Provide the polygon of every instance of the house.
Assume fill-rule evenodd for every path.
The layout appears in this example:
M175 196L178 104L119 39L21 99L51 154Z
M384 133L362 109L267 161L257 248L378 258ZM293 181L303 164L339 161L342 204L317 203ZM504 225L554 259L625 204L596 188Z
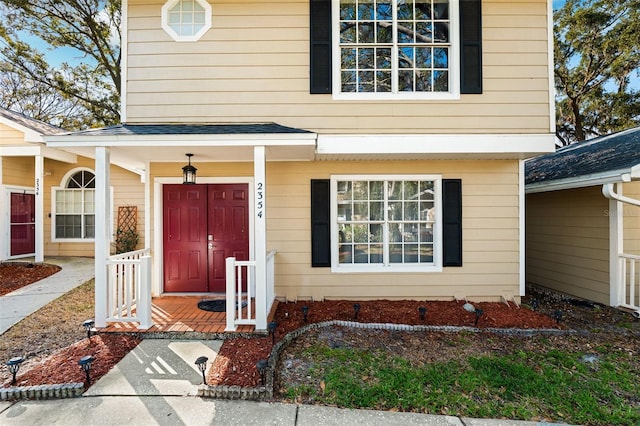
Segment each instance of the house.
M552 153L526 161L526 280L531 283L611 306L628 308L640 312L640 126L617 133L570 145Z
M0 229L0 261L32 257L38 262L44 261L44 256L94 256L94 218L96 204L94 198L94 171L95 161L92 156L84 157L60 149L45 147L44 135L62 134L66 131L6 109L0 108ZM111 168L112 177L109 192L114 210L108 215L109 243L114 241L117 224L118 213L138 211L137 220L144 220L144 194L140 176L114 164ZM144 230L140 226L137 231L142 237Z
M337 0L287 0L280 2L209 0L123 0L122 125L47 137L47 146L95 157L97 204L108 206L109 166L114 160L145 173L145 252L129 285L143 290L145 304L150 296L193 294L227 294L227 330L247 322L264 331L273 300L373 299L454 299L519 301L524 292L524 160L554 149L554 116L551 1L413 0L409 1ZM113 295L118 275L108 254L108 222L100 209L96 213L96 292ZM96 307L96 325L135 320L111 313L132 311L132 306L120 308L104 296ZM240 297L249 299L250 317L240 319L233 302ZM191 178L191 167L197 168L195 184L183 184L183 168ZM138 319L145 328L151 319Z

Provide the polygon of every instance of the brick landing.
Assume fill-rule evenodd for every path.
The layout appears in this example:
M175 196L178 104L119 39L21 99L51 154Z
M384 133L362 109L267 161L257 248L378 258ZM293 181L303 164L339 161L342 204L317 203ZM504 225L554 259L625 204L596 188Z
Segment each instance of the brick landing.
M177 334L183 334L182 338L188 338L192 332L194 338L205 338L209 335L214 338L216 334L225 334L226 318L225 312L210 312L202 310L197 307L198 302L207 298L200 296L165 296L152 298L152 318L154 325L147 330L137 329L138 323L133 322L108 323L107 327L100 329L99 332L122 333L136 333L143 337L162 337L157 334L167 333L167 337L173 337ZM255 333L254 325L243 325L237 327L236 332L226 334Z

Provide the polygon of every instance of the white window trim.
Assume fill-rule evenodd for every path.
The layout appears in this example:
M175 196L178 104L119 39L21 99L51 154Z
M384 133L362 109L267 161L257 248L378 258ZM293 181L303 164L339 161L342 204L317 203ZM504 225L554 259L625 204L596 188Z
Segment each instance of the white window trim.
M71 170L66 173L61 180L61 186L51 186L51 242L56 243L88 243L95 242L95 238L56 238L56 192L59 190L67 190L66 185L71 177L80 171L88 171L95 175L95 171L93 169L86 167L79 167ZM109 214L109 219L110 235L112 236L111 241L114 241L114 215L112 210ZM114 206L114 189L111 185L110 190L111 205ZM98 209L97 200L95 200L96 204L95 208Z
M442 272L442 176L433 174L417 175L332 175L330 181L330 188L331 252L331 273L425 273ZM433 241L434 258L432 264L391 264L387 265L357 264L340 264L337 238L338 232L337 207L337 182L345 180L395 180L399 181L422 180L434 181L435 223ZM384 245L388 246L388 242L385 235Z
M162 6L161 13L161 25L164 31L173 38L176 42L192 42L197 41L212 27L212 7L206 0L195 0L198 4L204 8L205 20L203 27L193 35L190 36L177 34L170 25L168 17L169 15L169 10L183 0L169 0Z
M332 0L332 99L337 100L460 100L460 33L459 0L449 0L450 8L450 35L451 51L449 73L449 92L414 92L392 93L342 93L341 88L341 73L340 69L341 59L340 49L339 0Z

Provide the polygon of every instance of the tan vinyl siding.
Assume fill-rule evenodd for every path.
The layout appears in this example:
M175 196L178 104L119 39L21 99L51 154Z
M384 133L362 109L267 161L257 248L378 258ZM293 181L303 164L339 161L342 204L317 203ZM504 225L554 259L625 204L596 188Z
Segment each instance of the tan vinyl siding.
M30 188L34 188L35 170L35 161L33 157L1 157L0 161L2 161L2 184L7 185L18 186Z
M624 204L623 207L624 233L624 252L629 254L640 255L640 207L629 204ZM638 200L640 200L640 181L628 183L623 184L623 194L628 197Z
M0 122L0 146L28 146L32 145L24 141L24 133L20 131L6 125Z
M526 196L526 278L527 282L609 305L609 235L608 200L601 194L601 186L578 189L532 194Z
M44 197L44 235L45 245L44 250L45 256L81 256L94 257L94 242L66 242L59 240L53 243L52 224L53 207L52 192L52 187L59 187L63 184L62 180L69 171L81 167L85 167L95 171L95 160L82 157L78 157L78 161L75 165L51 160L45 160ZM139 176L112 164L111 169L111 185L113 189L113 208L114 230L115 231L117 220L117 207L123 205L134 205L138 207L138 232L140 239L139 249L143 246L144 236L144 186L141 182ZM96 209L101 208L97 204Z
M284 0L275 2L212 0L212 27L198 42L174 42L160 27L161 0L130 0L128 21L127 118L128 123L211 122L273 122L323 133L549 133L549 98L546 2L541 0L521 1L483 1L483 55L484 93L480 95L462 95L459 101L335 101L331 95L309 95L309 0Z
M339 162L328 161L324 162L267 162L266 194L267 250L276 249L276 292L278 297L292 299L352 298L357 299L375 298L450 299L457 295L462 295L474 300L499 300L501 295L518 295L519 283L518 161L471 161ZM348 273L332 273L330 268L311 268L311 244L310 179L329 179L332 174L440 174L444 178L461 178L463 187L463 267L448 267L437 273L390 273L386 274ZM210 164L198 164L198 176L252 176L253 164ZM175 176L182 163L152 164L152 177Z

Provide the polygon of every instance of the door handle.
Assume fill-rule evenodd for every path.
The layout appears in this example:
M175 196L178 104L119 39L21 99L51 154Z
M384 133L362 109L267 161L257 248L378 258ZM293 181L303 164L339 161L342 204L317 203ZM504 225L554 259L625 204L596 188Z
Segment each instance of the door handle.
M208 249L213 249L214 245L213 243L208 243Z

